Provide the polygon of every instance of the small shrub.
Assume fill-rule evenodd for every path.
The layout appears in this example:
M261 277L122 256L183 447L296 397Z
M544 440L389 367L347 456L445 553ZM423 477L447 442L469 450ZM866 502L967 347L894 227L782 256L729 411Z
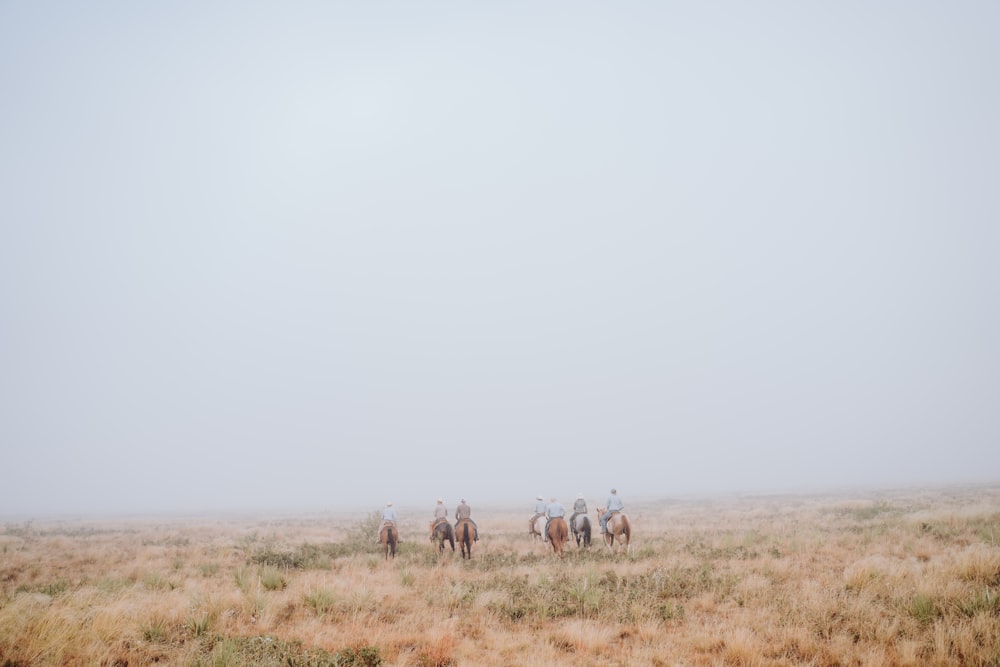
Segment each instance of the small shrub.
M304 597L304 603L306 607L311 609L318 615L323 616L330 612L334 609L336 601L334 594L330 591L325 589L319 589L308 593Z
M199 617L189 617L185 624L185 629L192 635L196 637L201 637L207 634L211 626L211 620L205 613Z
M277 569L273 567L263 567L260 572L259 577L261 585L265 590L273 591L282 590L287 587L288 583L283 574Z
M142 635L145 640L151 643L164 643L168 640L169 634L169 623L163 618L158 617L152 619L145 625L141 629Z
M360 647L343 649L334 654L332 664L335 667L378 667L382 664L382 660L378 647L374 646L364 646Z

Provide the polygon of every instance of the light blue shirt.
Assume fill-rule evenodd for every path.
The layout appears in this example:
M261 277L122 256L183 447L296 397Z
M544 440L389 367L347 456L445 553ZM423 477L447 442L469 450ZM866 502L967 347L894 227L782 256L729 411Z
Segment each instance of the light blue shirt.
M537 513L544 514L547 510L548 504L543 500L541 500L536 502L534 510Z
M549 503L546 509L546 516L551 519L552 518L561 517L565 516L566 512L565 507L561 503L557 502Z
M382 511L382 520L387 521L398 522L398 516L395 507L385 507Z
M615 494L613 494L608 497L606 510L610 512L611 511L621 511L625 508L623 502L619 496Z

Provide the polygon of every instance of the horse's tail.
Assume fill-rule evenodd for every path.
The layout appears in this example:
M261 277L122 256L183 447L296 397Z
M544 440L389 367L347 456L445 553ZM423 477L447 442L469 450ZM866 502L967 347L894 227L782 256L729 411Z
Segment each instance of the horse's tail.
M394 526L389 526L387 532L387 539L390 547L394 553L398 539L397 530Z
M584 541L585 546L589 546L591 541L592 534L591 529L591 524L588 516L583 516L582 526L582 530Z
M471 540L469 532L469 521L463 521L462 528L463 528L462 533L460 540L463 544L467 545L471 545Z

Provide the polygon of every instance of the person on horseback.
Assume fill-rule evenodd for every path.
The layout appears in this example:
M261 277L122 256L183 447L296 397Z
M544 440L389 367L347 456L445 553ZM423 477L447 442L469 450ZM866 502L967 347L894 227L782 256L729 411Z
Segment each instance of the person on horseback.
M541 516L545 515L547 508L547 504L544 500L543 496L537 495L532 515L529 519L529 534L533 534L533 530L534 522Z
M435 525L441 521L446 520L448 515L448 511L446 507L443 502L443 499L439 498L437 501L434 511L434 519L433 524Z
M382 511L381 516L382 521L378 529L376 536L376 543L380 542L379 536L381 533L382 528L389 524L395 525L398 521L398 514L391 501L388 501Z
M581 514L586 515L588 512L586 502L582 493L577 496L573 506L573 512L569 520L570 527L574 534L576 533L575 522L576 517Z
M545 514L546 518L546 522L543 535L545 542L549 542L548 532L549 524L552 518L560 517L564 517L566 512L565 508L554 496L547 506Z
M615 488L611 488L609 496L607 500L606 509L605 513L600 517L601 531L602 535L607 533L607 522L615 511L619 511L620 512L624 510L624 505Z
M457 531L459 521L463 519L468 519L472 524L474 528L474 541L479 541L478 532L478 527L475 521L471 519L471 508L467 503L465 498L462 498L459 505L457 506L455 514L456 520L455 527Z

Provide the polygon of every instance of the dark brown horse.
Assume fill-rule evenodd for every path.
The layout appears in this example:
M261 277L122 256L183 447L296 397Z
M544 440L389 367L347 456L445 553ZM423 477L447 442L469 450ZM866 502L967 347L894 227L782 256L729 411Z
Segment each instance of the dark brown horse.
M398 528L394 522L387 522L381 527L379 538L380 542L383 546L385 555L385 560L388 560L390 554L394 558L396 554L396 547L398 543Z
M453 553L455 550L455 533L451 524L446 520L430 523L430 540L438 542L439 552L443 553L446 540L450 545Z
M631 528L629 519L625 514L615 510L607 522L607 533L603 536L608 549L614 551L616 542L617 542L619 550L623 545L627 553L630 551ZM606 512L605 508L597 508L597 513L599 518Z
M569 531L565 519L561 517L552 517L547 530L547 535L557 556L562 557L564 552L564 545L568 538Z
M475 534L475 528L470 519L464 518L457 522L455 528L456 538L459 544L463 558L471 559L471 549Z

